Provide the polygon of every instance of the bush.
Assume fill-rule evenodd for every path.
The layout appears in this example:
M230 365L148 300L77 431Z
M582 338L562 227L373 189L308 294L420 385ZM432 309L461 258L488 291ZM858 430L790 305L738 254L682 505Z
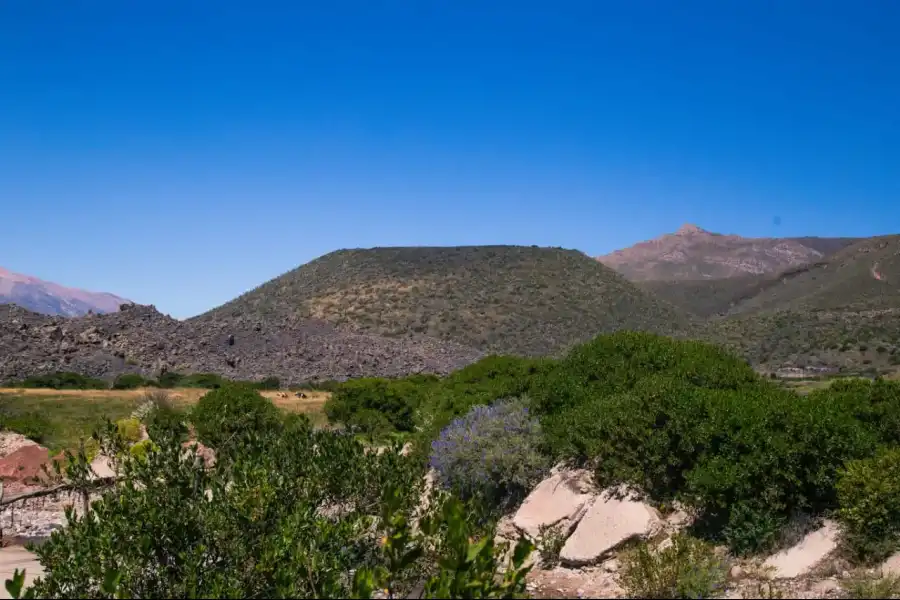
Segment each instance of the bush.
M717 597L723 590L726 581L727 567L724 561L717 556L712 546L700 540L689 537L683 533L672 536L672 544L661 551L653 551L646 541L624 554L620 561L619 584L630 597L668 599Z
M281 383L278 377L271 376L260 381L257 385L259 390L266 390L270 391L279 390L281 387Z
M172 388L179 387L185 375L175 372L164 372L158 378L158 383L161 388Z
M411 432L414 428L414 412L423 398L428 386L436 382L437 378L425 379L418 377L400 379L368 378L348 381L340 385L326 403L325 412L331 422L338 422L367 433L386 433L392 431Z
M31 376L15 384L11 387L54 389L61 390L71 389L75 390L108 389L109 387L108 383L100 379L86 377L77 373L69 372L59 372L55 373Z
M869 456L879 440L871 427L856 418L848 407L866 403L858 398L852 402L822 402L820 396L801 397L760 378L751 379L743 366L721 352L717 363L711 349L692 343L662 342L650 335L641 337L649 347L642 350L632 336L624 336L626 360L604 351L593 368L591 349L602 350L612 341L602 339L577 351L581 366L572 367L566 358L554 376L561 394L555 399L545 395L541 407L555 409L542 419L548 444L554 456L569 457L594 464L598 483L603 486L627 484L660 501L678 500L698 513L696 532L728 543L738 554L764 550L773 547L791 516L800 513L819 514L837 506L835 483L844 460ZM572 368L578 376L566 383L558 375ZM645 374L638 379L630 370L634 367Z
M651 375L662 376L701 388L719 390L734 390L758 385L760 378L746 362L716 346L694 341L681 341L641 332L618 332L613 334L599 336L587 343L574 347L556 367L544 371L537 379L530 390L535 400L535 408L542 414L552 414L606 396L629 391L641 380Z
M148 382L142 375L131 373L126 373L118 376L112 384L112 389L121 390L125 390L136 389L148 386Z
M53 423L44 415L35 411L28 411L10 414L5 409L0 409L0 430L9 430L20 434L40 444L44 443L49 437L53 433L54 427Z
M838 516L843 526L844 539L848 549L855 557L865 560L882 559L900 546L900 447L880 451L875 457L848 462L837 483L840 506Z
M152 451L159 451L159 446L149 439L145 439L132 445L129 450L130 455L142 463L147 461L148 453Z
M196 373L182 376L178 382L178 387L210 389L219 389L228 383L228 380L216 374L210 373Z
M504 400L489 406L475 406L463 417L456 419L442 431L438 439L432 443L430 465L437 473L439 482L445 487L459 494L463 499L476 498L489 507L506 507L522 499L545 474L550 465L547 457L540 453L541 431L539 422L530 416L526 403L521 400Z
M281 422L279 410L267 399L262 396L254 389L238 384L226 384L205 394L191 412L190 419L195 428L200 441L220 452L224 451L227 443L235 447L240 439L277 429Z
M858 575L842 582L841 586L844 592L844 597L851 599L893 599L900 598L900 576L894 574L886 573L881 576L863 575Z
M119 434L125 441L132 444L138 442L141 438L141 423L137 418L131 417L132 418L121 419L115 423Z
M196 470L191 460L183 460L181 445L170 439L148 448L142 457L123 455L122 483L106 491L93 505L90 519L67 512L68 524L35 549L45 573L27 593L42 598L266 597L275 598L369 598L376 589L389 589L389 597L406 597L417 587L424 597L469 598L520 597L524 592L528 543L517 546L512 567L501 574L500 549L493 546L493 532L476 529L466 518L468 511L459 501L432 494L425 514L412 526L423 488L421 468L395 449L377 455L349 437L312 429L300 419L292 419L279 428L237 438L234 461ZM22 573L12 577L11 596L20 596Z

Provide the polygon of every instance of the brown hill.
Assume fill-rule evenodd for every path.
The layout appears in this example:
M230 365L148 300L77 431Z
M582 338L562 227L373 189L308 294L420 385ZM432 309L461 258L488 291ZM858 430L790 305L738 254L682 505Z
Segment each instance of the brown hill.
M675 281L717 279L755 275L773 274L816 261L854 242L855 238L751 238L713 233L688 223L672 234L667 234L596 258L602 263L620 272L632 281Z
M17 304L28 309L42 314L68 316L81 316L89 312L104 313L117 311L120 305L131 302L109 293L88 291L64 286L27 275L12 272L0 267L0 304Z
M227 323L178 321L160 313L152 306L124 305L120 312L69 319L38 314L13 305L1 305L0 310L0 381L23 378L32 374L71 371L94 377L111 378L121 373L134 372L156 377L164 370L182 372L215 372L234 379L259 379L274 375L286 383L368 376L395 376L418 372L447 373L476 360L482 355L476 350L428 339L390 340L378 336L343 332L324 322L308 321L285 324L235 319Z
M190 323L268 323L277 328L314 317L357 332L407 338L423 335L491 352L536 355L552 354L600 333L621 329L649 330L664 333L690 332L692 324L672 306L642 291L619 274L578 251L549 248L513 246L471 246L355 249L333 252L285 274L208 313L192 319Z

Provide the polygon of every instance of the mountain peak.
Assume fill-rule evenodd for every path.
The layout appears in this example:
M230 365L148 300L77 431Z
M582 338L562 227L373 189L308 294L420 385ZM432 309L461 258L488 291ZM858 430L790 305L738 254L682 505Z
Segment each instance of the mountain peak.
M710 233L705 230L694 224L688 223L684 223L675 233L675 235L707 234Z

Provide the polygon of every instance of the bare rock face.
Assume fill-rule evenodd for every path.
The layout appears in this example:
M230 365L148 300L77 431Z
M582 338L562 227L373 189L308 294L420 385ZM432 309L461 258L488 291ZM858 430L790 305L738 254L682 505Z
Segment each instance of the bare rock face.
M585 485L586 471L558 471L540 483L526 499L513 518L514 526L532 539L537 539L542 526L560 526L567 532L575 526L584 514L586 508L593 496Z
M837 549L839 530L835 522L826 520L823 526L817 530L809 533L797 544L770 557L765 561L764 566L772 569L772 576L779 579L800 577L807 574Z
M655 509L645 503L628 498L620 498L611 490L607 490L594 500L572 534L567 540L560 554L560 558L565 565L576 566L593 564L600 561L607 555L625 542L634 538L647 538L662 527L662 523Z

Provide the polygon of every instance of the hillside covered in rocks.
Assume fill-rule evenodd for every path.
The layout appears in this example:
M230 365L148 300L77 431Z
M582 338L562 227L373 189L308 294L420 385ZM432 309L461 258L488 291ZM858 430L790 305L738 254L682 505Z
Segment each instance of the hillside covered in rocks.
M129 371L155 377L162 372L214 372L230 378L256 380L275 375L285 383L372 376L388 376L415 373L447 373L480 358L481 352L454 344L425 338L393 340L369 334L343 332L324 322L312 320L283 323L277 329L264 320L237 319L225 324L214 321L182 322L162 314L152 306L124 305L119 312L71 319L41 315L13 305L2 305L0 309L0 381L14 380L40 373L70 371L93 377L110 378Z

